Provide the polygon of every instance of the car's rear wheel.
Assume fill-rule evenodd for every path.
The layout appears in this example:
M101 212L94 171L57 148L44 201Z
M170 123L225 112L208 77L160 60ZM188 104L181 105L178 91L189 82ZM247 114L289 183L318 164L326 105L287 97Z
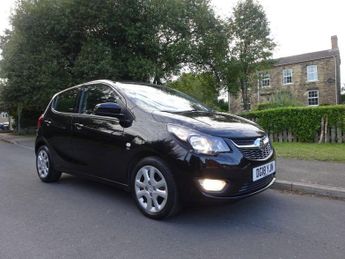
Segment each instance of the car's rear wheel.
M38 150L36 156L36 165L37 173L40 179L44 182L54 182L59 180L61 176L61 172L55 170L53 164L49 150L47 146L46 145L42 145Z
M134 169L134 173L132 178L132 193L138 207L145 216L155 219L160 219L175 214L178 210L179 206L177 189L175 181L168 166L160 159L156 157L149 157L140 161Z

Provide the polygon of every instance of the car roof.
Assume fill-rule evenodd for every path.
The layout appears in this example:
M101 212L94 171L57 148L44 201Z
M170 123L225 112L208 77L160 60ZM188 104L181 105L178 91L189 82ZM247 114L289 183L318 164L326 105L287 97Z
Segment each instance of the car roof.
M114 81L107 79L98 79L100 80L95 80L83 83L70 87L69 87L58 92L53 96L53 98L57 95L58 95L66 91L76 88L89 85L102 83L105 84L110 85L116 88L117 89L116 85L119 84L131 84L144 85L154 87L166 87L163 85L159 85L145 82L133 81Z

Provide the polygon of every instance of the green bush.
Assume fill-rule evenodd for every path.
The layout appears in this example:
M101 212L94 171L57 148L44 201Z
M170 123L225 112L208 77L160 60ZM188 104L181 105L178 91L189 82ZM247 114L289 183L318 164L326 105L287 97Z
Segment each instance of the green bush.
M263 103L259 103L255 108L255 110L263 110L276 108L281 107L292 107L301 106L304 104L295 98L295 96L289 91L285 90L282 90L275 92L272 97L271 101Z
M221 99L217 101L216 107L215 109L222 112L228 112L228 102L225 101Z
M333 105L331 106L309 107L291 107L270 109L259 111L254 111L242 114L242 116L255 121L270 133L279 133L288 130L302 142L314 142L315 134L320 131L322 117L328 117L328 126L335 126L345 128L345 105Z
M257 107L256 105L255 110L261 111L262 110L272 109L276 108L283 107L282 105L276 103L266 102L265 103L261 103L257 104Z

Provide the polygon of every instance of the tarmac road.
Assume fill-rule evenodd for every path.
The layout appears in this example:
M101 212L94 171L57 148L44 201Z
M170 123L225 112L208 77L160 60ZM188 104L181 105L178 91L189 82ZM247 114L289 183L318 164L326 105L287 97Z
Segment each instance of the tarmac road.
M0 258L306 258L345 258L345 202L341 201L269 190L256 196L231 204L186 208L173 218L163 221L150 220L141 215L128 194L108 186L78 178L64 175L59 183L47 184L40 182L35 172L33 151L26 147L0 142Z

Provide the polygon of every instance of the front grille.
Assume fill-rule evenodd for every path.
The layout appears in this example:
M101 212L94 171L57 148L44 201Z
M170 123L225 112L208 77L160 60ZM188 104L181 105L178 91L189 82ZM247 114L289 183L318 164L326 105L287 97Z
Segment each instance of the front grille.
M236 145L240 146L249 145L253 145L253 144L256 139L257 138L247 138L237 139L232 138L232 140Z
M275 175L270 175L260 180L253 182L249 182L242 185L238 191L238 195L242 195L254 192L259 190L265 187L273 180L274 176Z
M243 148L239 147L239 149L242 153L244 157L250 160L264 160L270 157L273 151L273 150L270 143L267 144L267 145L261 148L254 147L252 148Z

